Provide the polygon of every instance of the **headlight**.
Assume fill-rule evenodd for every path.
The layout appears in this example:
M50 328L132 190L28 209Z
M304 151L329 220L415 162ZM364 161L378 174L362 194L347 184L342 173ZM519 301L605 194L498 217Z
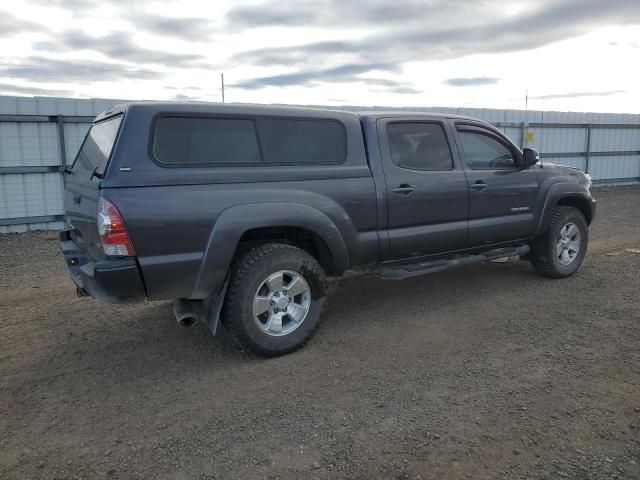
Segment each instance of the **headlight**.
M586 173L584 174L587 181L586 187L589 191L592 185L592 176Z

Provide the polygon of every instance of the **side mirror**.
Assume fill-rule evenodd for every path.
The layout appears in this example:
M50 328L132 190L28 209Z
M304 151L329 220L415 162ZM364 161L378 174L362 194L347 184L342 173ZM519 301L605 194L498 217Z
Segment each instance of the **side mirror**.
M525 148L523 151L523 167L526 168L536 164L539 160L540 156L536 150L531 148Z

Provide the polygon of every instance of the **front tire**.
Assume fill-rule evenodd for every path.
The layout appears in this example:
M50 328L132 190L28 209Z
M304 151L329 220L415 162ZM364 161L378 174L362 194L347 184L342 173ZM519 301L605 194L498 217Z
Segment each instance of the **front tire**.
M532 243L532 250L530 257L532 265L537 272L544 276L554 278L563 278L574 274L579 268L585 256L588 242L588 226L585 218L581 211L573 207L567 206L558 206L555 210L546 233Z
M325 272L316 259L307 252L293 245L278 243L269 243L254 247L239 256L234 262L225 301L223 315L224 323L239 341L248 349L263 356L279 356L293 351L304 345L316 331L326 296L326 281Z

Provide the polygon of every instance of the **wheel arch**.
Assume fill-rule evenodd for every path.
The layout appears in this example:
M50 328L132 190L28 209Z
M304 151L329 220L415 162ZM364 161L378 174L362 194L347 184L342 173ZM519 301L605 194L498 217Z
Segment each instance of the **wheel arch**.
M591 202L586 198L582 196L578 195L569 195L561 197L557 202L555 206L570 206L575 208L582 212L585 217L587 221L587 225L591 224L593 218L593 214L591 206Z
M545 233L555 210L557 206L570 206L576 208L582 212L587 222L587 225L591 224L594 216L594 211L595 205L588 189L584 186L573 183L560 182L549 186L545 193L543 203L540 208L540 212L534 237L539 237Z
M240 238L234 256L240 252L259 244L274 242L290 244L298 247L306 251L316 258L327 274L332 274L341 273L331 250L323 238L313 230L307 227L284 225L279 226L267 226L249 229L244 232Z
M223 285L234 257L242 249L248 246L266 242L280 241L293 244L309 251L329 273L337 275L342 273L349 267L349 257L345 241L342 234L336 225L327 215L312 207L304 205L283 203L262 203L233 206L224 211L217 219L210 235L191 298L205 298L218 292Z

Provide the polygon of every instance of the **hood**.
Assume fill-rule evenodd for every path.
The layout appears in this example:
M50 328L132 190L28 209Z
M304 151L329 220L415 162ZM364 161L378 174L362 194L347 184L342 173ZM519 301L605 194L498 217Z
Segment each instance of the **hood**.
M585 186L589 189L591 186L592 180L590 175L585 173L579 168L575 167L560 165L548 162L544 162L536 165L540 169L541 173L551 176L566 176L574 178L578 183Z

